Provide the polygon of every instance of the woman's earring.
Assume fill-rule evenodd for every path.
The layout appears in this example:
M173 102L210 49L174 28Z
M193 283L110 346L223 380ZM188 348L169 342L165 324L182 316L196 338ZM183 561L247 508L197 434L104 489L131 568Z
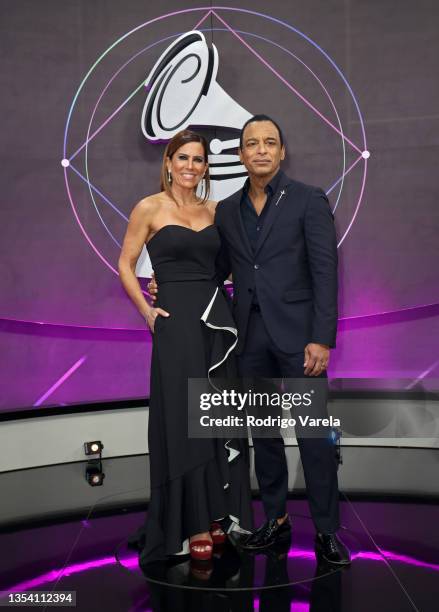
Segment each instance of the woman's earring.
M168 183L171 184L172 180L172 176L170 170L168 170Z

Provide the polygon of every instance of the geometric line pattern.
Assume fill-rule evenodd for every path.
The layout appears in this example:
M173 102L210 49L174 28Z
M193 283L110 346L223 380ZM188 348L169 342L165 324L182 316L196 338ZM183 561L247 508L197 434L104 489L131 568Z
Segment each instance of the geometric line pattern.
M156 45L164 41L178 37L181 34L176 34L160 40L139 51L122 65L111 78L106 85L99 96L91 115L85 142L76 150L69 160L71 162L74 158L84 147L88 147L89 143L118 114L134 96L138 92L143 90L144 84L143 80L127 98L119 105L115 111L108 116L94 132L90 136L91 126L92 122L99 104L103 96L115 78L127 65L141 54ZM316 80L325 93L334 111L340 128L342 134L342 128L340 119L334 103L327 89L319 78L306 63L289 50L277 43L263 36L238 30L238 33L256 38L262 40L279 48L291 56L305 67ZM327 193L327 195L334 189L337 184L342 183L332 211L335 212L342 192L344 176L353 168L345 170L346 159L345 144L345 139L342 139L343 157L343 171L341 176ZM74 168L75 172L95 191L117 212L122 216L126 218L109 199L104 196L97 188L90 183L88 170L87 153L86 148L86 168L87 180ZM98 215L107 231L115 243L120 247L119 241L115 238L106 225L96 205L93 195L91 194L92 200ZM200 30L205 32L214 31L228 31L227 28L211 28L208 30ZM206 19L206 15L200 23Z
M170 17L195 12L207 11L193 28L197 29L209 16L214 15L239 41L245 47L321 119L326 124L330 127L341 137L343 142L349 143L360 155L346 171L344 162L342 176L328 189L327 193L331 192L341 183L340 194L344 179L348 173L352 171L363 157L364 165L363 177L359 199L350 222L339 242L339 247L348 234L358 212L364 191L367 170L366 143L363 120L356 100L351 88L340 70L328 54L306 35L287 23L266 14L255 11L233 7L212 6L179 10L153 19L139 25L123 35L110 46L93 64L82 81L75 95L69 111L64 136L64 156L63 163L67 192L73 209L75 208L68 182L67 169L69 162L67 155L67 135L72 113L78 97L87 80L100 62L112 49L132 34L149 25ZM363 151L344 134L340 124L340 130L329 120L271 65L219 15L217 11L229 11L257 16L269 20L295 32L320 51L338 73L347 87L358 112L363 138ZM87 183L94 206L103 224L114 241L119 245L117 240L105 225L93 197L93 192L98 193L107 204L122 217L127 219L116 206L89 181L88 170L87 145L103 128L129 101L136 93L142 89L142 82L119 107L90 135L92 121L98 105L106 90L102 92L97 102L90 121L86 140L76 152L70 157L70 162L85 146L86 150L86 179L76 168L72 167L75 173ZM83 233L95 252L110 269L117 274L116 270L96 248L80 222L77 212L73 211ZM119 73L128 62L117 71ZM338 120L338 115L333 105Z

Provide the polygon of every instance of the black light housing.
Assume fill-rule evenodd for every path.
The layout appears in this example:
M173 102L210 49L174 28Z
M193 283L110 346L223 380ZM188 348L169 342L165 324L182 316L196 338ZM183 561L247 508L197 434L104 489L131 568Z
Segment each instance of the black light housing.
M90 442L85 442L84 445L84 450L86 455L94 455L98 454L101 455L104 447L103 443L100 441L92 441Z
M90 486L102 486L105 474L102 470L102 463L100 459L92 459L87 462L86 470L85 475L86 480Z

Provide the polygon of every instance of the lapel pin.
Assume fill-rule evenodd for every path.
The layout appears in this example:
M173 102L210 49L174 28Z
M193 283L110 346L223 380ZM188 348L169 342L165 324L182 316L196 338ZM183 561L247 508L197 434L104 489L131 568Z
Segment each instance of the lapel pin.
M286 192L284 191L286 190L282 190L280 193L280 194L275 204L276 207L283 196L284 196Z

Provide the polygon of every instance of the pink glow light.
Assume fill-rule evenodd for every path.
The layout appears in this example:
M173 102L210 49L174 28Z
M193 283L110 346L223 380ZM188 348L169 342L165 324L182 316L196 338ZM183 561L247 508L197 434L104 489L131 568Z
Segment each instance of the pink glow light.
M35 407L40 406L46 399L52 395L54 391L60 387L86 360L88 356L84 355L71 366L51 387L32 405Z
M69 576L86 571L117 564L116 558L112 556L75 564L69 566L63 570L52 570L33 579L24 581L3 590L5 591L12 592L32 590L42 585L57 581L64 576ZM378 553L367 551L360 551L352 555L353 560L360 559L383 562L387 560L405 564L412 566L439 572L439 564L430 563L405 555L398 554L391 551L382 550ZM307 549L294 549L289 551L288 558L299 558L308 561L315 561L315 555L313 550ZM133 555L123 559L123 566L130 569L138 569L138 560L137 556Z
M85 329L107 331L149 332L147 328L129 328L92 326L68 324L53 322L16 319L7 317L0 317L0 321L15 323L57 327L63 327L75 329ZM394 310L369 313L347 317L342 317L337 320L341 322L366 319L371 318L375 318L402 313L408 313L419 310L438 307L439 303L427 303Z

